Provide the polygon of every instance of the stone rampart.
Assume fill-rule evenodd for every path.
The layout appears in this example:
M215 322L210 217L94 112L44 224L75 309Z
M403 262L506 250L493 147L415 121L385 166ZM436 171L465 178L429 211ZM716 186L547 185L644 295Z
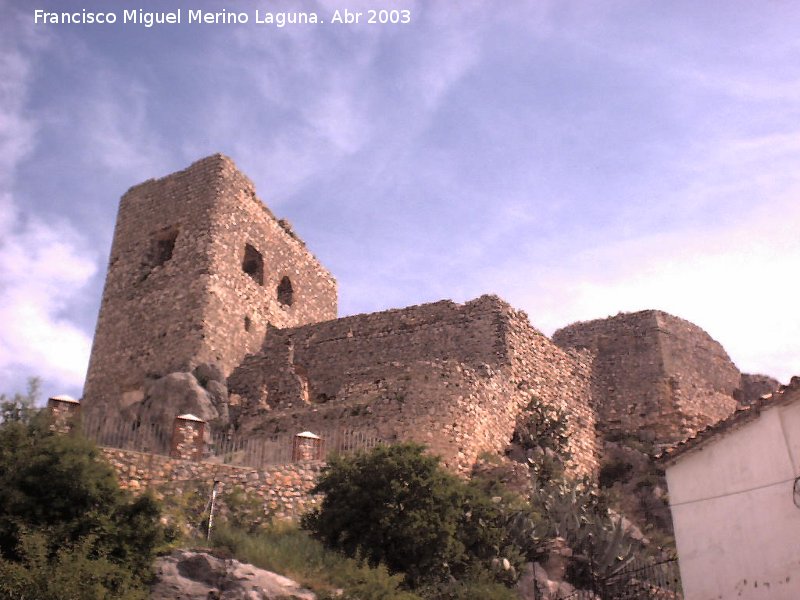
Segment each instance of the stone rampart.
M752 374L742 373L739 388L734 395L735 399L741 404L745 406L749 405L755 402L763 396L777 391L780 387L780 382L772 377L761 374Z
M610 318L573 324L556 332L552 341L564 348L586 348L595 355L592 373L592 392L600 426L606 431L637 432L652 436L657 442L668 443L678 441L731 414L737 405L732 396L740 383L740 373L720 344L694 324L660 311L650 310L636 313L621 314Z
M530 326L526 316L494 296L485 296L461 305L447 301L343 319L269 333L261 352L247 358L228 380L229 392L241 397L240 427L255 434L328 427L333 423L344 423L387 440L414 440L425 444L452 469L467 473L481 452L502 452L510 441L517 420L532 398L564 408L573 426L574 468L575 473L590 473L596 466L594 420L590 405L588 355L567 354Z

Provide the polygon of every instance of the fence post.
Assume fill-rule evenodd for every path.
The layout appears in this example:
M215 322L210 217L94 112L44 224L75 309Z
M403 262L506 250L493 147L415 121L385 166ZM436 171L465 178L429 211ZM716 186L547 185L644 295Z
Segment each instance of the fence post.
M74 417L77 416L80 410L80 402L68 395L57 395L49 398L47 406L52 416L53 421L51 425L51 429L60 433L66 433L71 430L74 424Z
M205 421L191 414L185 414L176 417L174 421L170 456L174 458L193 460L199 460L203 457L204 441Z
M320 460L322 458L321 454L322 444L322 438L308 431L294 435L292 459L293 462L300 461Z
M207 533L207 542L210 538L212 533L214 516L216 504L217 493L217 489L219 481L214 479L210 501L208 526Z

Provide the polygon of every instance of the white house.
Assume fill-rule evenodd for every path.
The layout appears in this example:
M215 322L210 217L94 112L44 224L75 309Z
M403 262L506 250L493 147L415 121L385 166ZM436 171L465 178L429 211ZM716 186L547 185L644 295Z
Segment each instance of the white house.
M686 600L766 599L775 600L799 600L800 593L800 377L793 377L791 383L747 408L739 410L727 419L708 428L665 454L661 460L665 467L682 580Z

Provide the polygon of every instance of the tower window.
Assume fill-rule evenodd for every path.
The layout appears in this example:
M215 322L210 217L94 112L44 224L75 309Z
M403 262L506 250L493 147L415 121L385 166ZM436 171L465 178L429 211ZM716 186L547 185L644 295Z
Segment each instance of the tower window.
M293 289L292 284L288 276L284 276L281 281L277 289L277 298L280 304L287 306L291 306L293 303Z
M251 320L249 316L245 316L244 319L244 328L247 333L251 330L252 324Z
M249 275L254 281L260 285L263 285L263 256L254 247L247 243L245 247L244 258L242 264L242 268L243 272Z
M178 234L178 228L174 226L162 230L155 234L151 245L150 256L150 265L154 267L162 265L171 259L173 254L175 244Z

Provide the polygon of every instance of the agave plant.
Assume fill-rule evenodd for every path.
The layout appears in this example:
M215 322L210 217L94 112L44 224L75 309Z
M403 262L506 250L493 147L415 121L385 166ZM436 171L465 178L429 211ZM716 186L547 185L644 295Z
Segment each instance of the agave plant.
M562 480L539 486L535 501L541 505L550 523L550 529L543 538L563 537L573 552L570 571L572 582L578 584L596 584L621 571L633 560L637 544L630 538L621 519L613 519L601 500L595 487L588 481L571 482Z

